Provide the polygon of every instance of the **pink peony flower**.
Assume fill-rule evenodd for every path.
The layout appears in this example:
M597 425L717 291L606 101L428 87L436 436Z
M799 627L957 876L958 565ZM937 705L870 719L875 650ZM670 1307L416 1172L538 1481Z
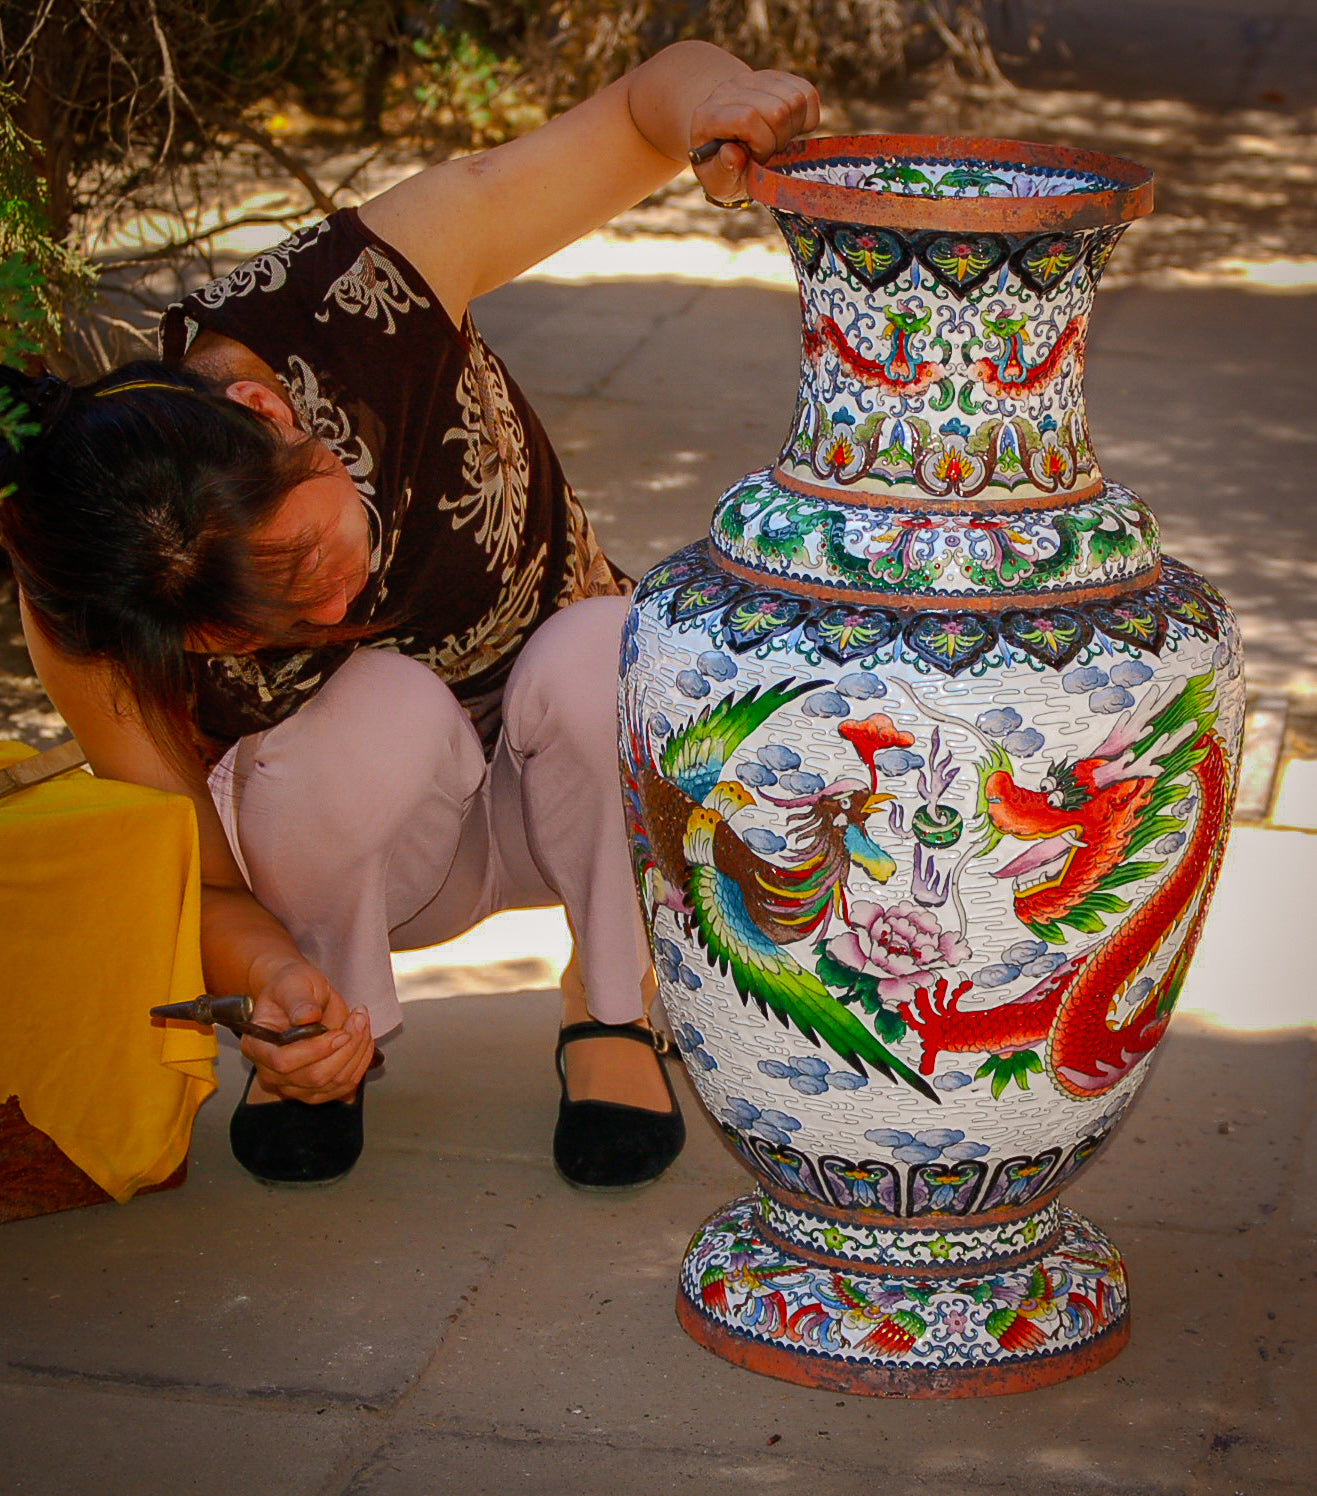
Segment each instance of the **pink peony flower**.
M876 978L880 995L889 1005L912 1000L919 988L931 988L937 970L967 960L972 952L961 934L943 931L934 913L905 900L886 908L866 901L851 901L849 929L827 942L827 952L836 962Z

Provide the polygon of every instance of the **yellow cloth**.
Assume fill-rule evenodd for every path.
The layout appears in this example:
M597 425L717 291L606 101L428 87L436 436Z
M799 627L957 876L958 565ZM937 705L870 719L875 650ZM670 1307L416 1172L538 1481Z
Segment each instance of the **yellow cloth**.
M204 991L199 948L199 849L194 810L188 798L74 772L0 799L0 1100L16 1095L28 1123L49 1135L71 1160L118 1202L169 1177L185 1158L196 1109L215 1087L213 1030L149 1019L148 1008L159 1003L191 999ZM33 752L18 743L0 743L0 768Z

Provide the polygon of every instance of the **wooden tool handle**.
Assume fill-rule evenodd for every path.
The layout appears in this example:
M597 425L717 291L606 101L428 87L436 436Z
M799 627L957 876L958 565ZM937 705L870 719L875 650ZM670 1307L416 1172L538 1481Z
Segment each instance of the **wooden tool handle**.
M21 790L48 780L86 763L86 757L76 739L70 739L55 747L0 769L0 799Z

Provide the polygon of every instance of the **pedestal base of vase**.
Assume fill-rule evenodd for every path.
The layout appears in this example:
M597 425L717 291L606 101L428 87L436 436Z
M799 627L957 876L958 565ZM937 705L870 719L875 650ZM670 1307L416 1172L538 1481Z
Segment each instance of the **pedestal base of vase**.
M778 1379L852 1394L940 1398L1005 1394L1037 1388L1091 1371L1116 1355L1129 1339L1128 1296L1120 1253L1091 1222L1053 1202L1003 1225L860 1226L784 1206L767 1195L754 1192L718 1210L697 1232L682 1264L677 1301L678 1320L696 1342L737 1365Z

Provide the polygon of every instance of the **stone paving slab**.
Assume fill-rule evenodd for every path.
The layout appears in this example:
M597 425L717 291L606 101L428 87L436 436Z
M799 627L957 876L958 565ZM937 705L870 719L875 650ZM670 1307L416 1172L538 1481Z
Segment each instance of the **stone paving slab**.
M688 1445L661 1450L616 1447L606 1440L581 1441L422 1435L409 1435L386 1443L356 1475L343 1496L434 1496L435 1492L462 1491L464 1496L556 1496L616 1496L619 1491L650 1496L720 1496L733 1492L827 1492L829 1496L886 1496L887 1490L909 1490L921 1496L966 1496L967 1487L959 1477L945 1481L885 1484L889 1466L878 1459L861 1467L834 1462L825 1432L814 1440L815 1458L787 1453L784 1443L759 1459L710 1455ZM1036 1487L1005 1477L990 1484L977 1480L975 1489L1012 1491L1017 1496L1079 1496L1128 1488L1047 1480ZM1163 1492L1144 1486L1136 1496L1163 1496Z
M1258 1346L1289 1314L1291 1273L1277 1263L1295 1244L1274 1211L1246 1221L1227 1219L1191 1191L1165 1205L1158 1196L1174 1183L1172 1165L1150 1162L1134 1118L1068 1199L1110 1225L1128 1257L1135 1300L1135 1336L1127 1352L1092 1376L1026 1396L955 1405L955 1438L942 1437L952 1411L946 1405L843 1398L754 1377L716 1359L687 1339L673 1318L673 1267L694 1227L726 1198L747 1188L746 1176L727 1158L716 1177L692 1178L676 1169L660 1186L624 1200L547 1194L398 1414L397 1422L439 1432L554 1440L590 1437L609 1442L712 1449L758 1459L775 1433L783 1440L826 1425L832 1456L846 1466L871 1462L876 1439L904 1441L899 1467L912 1476L936 1480L959 1469L989 1487L1007 1469L1018 1482L1101 1473L1096 1489L1188 1491L1188 1471L1209 1466L1214 1441L1239 1423L1242 1410L1258 1409L1247 1436L1270 1459L1297 1459L1277 1450L1265 1409L1280 1395L1293 1399L1298 1366L1283 1371L1281 1393L1268 1390ZM1233 1043L1172 1030L1166 1049L1182 1051L1152 1078L1142 1104L1162 1123L1156 1149L1188 1176L1203 1177L1213 1164L1200 1150L1232 1139L1202 1128L1192 1101L1195 1073L1211 1063L1208 1047ZM1278 1087L1277 1111L1295 1104L1295 1090ZM1261 1079L1251 1071L1234 1071L1246 1091ZM1156 1214L1171 1219L1175 1224L1138 1225ZM1134 1205L1122 1212L1110 1206L1129 1197Z
M80 1385L0 1386L0 1489L8 1496L141 1496L248 1496L317 1496L351 1448L358 1419L329 1408L295 1412L180 1400L160 1395L106 1391Z
M1287 1211L1255 1209L1259 1189L1304 1168L1295 1139L1309 1115L1298 1055L1310 1041L1286 1034L1240 1038L1180 1019L1129 1123L1069 1198L1114 1227L1134 1282L1135 1338L1118 1360L1088 1377L1034 1394L950 1405L838 1397L750 1375L702 1351L678 1327L672 1309L676 1264L695 1225L749 1181L687 1097L692 1144L663 1182L623 1198L571 1192L553 1177L547 1151L556 1097L549 1060L558 996L544 993L412 1003L383 1080L371 1085L367 1154L351 1179L331 1190L271 1193L249 1182L226 1155L224 1130L243 1067L231 1050L222 1055L223 1094L199 1118L191 1179L181 1192L8 1226L0 1234L0 1273L9 1289L0 1335L6 1362L0 1405L25 1424L11 1464L43 1491L83 1469L57 1436L120 1415L130 1436L160 1403L159 1430L183 1429L212 1489L301 1491L251 1476L283 1448L305 1445L318 1496L407 1496L412 1491L725 1490L732 1479L750 1489L882 1490L886 1480L919 1492L1129 1493L1133 1496L1300 1496L1313 1463L1311 1238L1291 1229ZM1224 1212L1193 1186L1236 1148L1246 1208ZM177 1466L169 1440L142 1432L142 1489L170 1489ZM310 1243L311 1270L330 1284L325 1301L290 1283L297 1239ZM1223 1135L1197 1097L1206 1083L1240 1129Z
M431 1153L372 1145L369 1161L331 1189L272 1190L255 1183L227 1154L226 1130L240 1069L230 1063L222 1100L209 1102L197 1120L189 1180L181 1190L141 1197L125 1207L102 1207L9 1223L0 1234L0 1277L7 1287L0 1322L0 1362L12 1373L89 1378L208 1397L278 1398L297 1407L387 1405L421 1371L470 1296L515 1237L518 1219L549 1184L543 1168L500 1161L439 1160Z
M1217 1236L1182 1246L1172 1232L1120 1233L1135 1287L1135 1338L1116 1361L1084 1378L1026 1395L946 1404L846 1397L759 1378L719 1360L687 1339L673 1318L670 1262L685 1242L687 1217L703 1214L711 1194L673 1189L644 1208L653 1231L637 1244L624 1212L612 1212L596 1231L604 1252L587 1279L582 1272L583 1234L550 1208L502 1264L464 1324L468 1339L452 1338L394 1422L443 1432L553 1440L578 1438L654 1448L696 1448L763 1462L780 1441L797 1457L827 1431L829 1458L848 1468L887 1469L917 1482L962 1476L968 1486L1077 1477L1090 1470L1115 1489L1180 1490L1186 1475L1207 1459L1215 1434L1261 1398L1261 1367L1244 1343L1256 1327L1245 1309L1247 1244ZM542 1367L538 1380L515 1369L529 1356Z
M1155 1069L1130 1108L1109 1151L1065 1193L1066 1203L1111 1225L1166 1226L1195 1231L1246 1232L1261 1228L1289 1205L1289 1188L1302 1151L1306 1099L1312 1073L1313 1040L1303 1033L1238 1036L1195 1021L1189 1014L1179 1014L1153 1062Z

